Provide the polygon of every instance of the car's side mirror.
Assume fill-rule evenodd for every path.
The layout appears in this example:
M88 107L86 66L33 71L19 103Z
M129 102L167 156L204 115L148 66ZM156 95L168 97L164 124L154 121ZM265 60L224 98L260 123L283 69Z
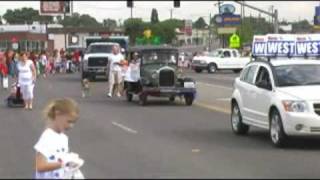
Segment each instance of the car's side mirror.
M271 83L266 82L268 81L263 80L256 83L256 85L257 87L269 90L272 90L272 86Z

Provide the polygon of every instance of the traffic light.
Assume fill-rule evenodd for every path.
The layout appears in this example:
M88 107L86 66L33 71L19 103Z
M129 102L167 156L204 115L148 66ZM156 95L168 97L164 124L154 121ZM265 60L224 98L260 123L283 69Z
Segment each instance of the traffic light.
M64 1L65 14L66 13L70 13L70 1Z
M131 0L127 0L127 7L132 8L133 6L133 1Z
M175 8L180 7L180 0L174 0L174 6Z

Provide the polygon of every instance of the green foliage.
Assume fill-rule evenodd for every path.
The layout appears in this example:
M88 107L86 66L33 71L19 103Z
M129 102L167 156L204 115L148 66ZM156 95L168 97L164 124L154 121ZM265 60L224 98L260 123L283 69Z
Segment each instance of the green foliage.
M153 7L151 14L151 23L154 24L159 22L158 13L156 9L154 8Z
M31 24L35 21L39 21L41 23L51 23L53 22L53 18L50 16L41 16L39 15L39 11L32 8L24 8L20 9L13 9L15 10L8 9L4 15L3 16L7 23L12 24L26 24L24 23Z
M132 44L135 43L136 38L143 35L143 31L144 31L146 26L144 22L143 22L141 18L131 18L124 21L124 28L127 35L128 33L130 40L130 41Z
M106 27L110 30L114 30L115 29L117 25L117 21L109 18L108 19L104 19L103 22L103 27Z
M293 22L292 25L292 29L293 33L306 32L310 32L312 28L312 24L311 26L307 20L301 20L303 21Z
M0 25L2 25L3 24L1 15L0 17Z
M63 26L68 27L101 27L102 25L94 18L89 15L85 14L81 15L79 13L75 13L71 16L66 16L65 19L63 19L60 17L56 18L58 19L58 23L61 23Z
M195 21L195 24L194 22L193 27L199 29L203 29L207 26L208 26L204 19L201 17L200 18L199 17L197 21Z

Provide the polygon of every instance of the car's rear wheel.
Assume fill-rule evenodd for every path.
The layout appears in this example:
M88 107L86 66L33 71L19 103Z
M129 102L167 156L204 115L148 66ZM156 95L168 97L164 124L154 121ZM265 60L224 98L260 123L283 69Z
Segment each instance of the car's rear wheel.
M176 101L175 100L175 96L171 96L170 98L169 96L169 101L172 102Z
M201 73L202 71L202 69L195 69L196 74L197 73Z
M186 95L184 96L185 100L185 104L188 106L191 106L193 103L194 99L193 95Z
M273 145L274 145L277 147L283 147L286 145L287 141L287 137L283 129L282 120L280 115L278 111L277 110L273 110L270 117L270 137L272 141Z
M208 67L208 73L215 73L217 71L217 67L216 64L209 64Z
M232 130L235 134L242 135L247 134L249 130L249 126L243 123L242 120L242 116L239 108L237 103L235 102L236 103L232 103L231 121L231 123Z
M139 104L143 106L145 106L147 102L147 95L143 94L140 94L139 97Z

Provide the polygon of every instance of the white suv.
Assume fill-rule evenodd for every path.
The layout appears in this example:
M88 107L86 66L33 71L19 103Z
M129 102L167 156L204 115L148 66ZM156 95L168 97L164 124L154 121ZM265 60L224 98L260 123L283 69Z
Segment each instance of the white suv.
M235 79L231 103L231 123L233 132L237 134L245 134L249 131L249 126L255 126L269 130L271 139L274 145L278 147L285 145L288 136L307 135L320 135L320 61L315 60L295 59L276 59L269 61L259 60L248 63L241 73L239 77Z

